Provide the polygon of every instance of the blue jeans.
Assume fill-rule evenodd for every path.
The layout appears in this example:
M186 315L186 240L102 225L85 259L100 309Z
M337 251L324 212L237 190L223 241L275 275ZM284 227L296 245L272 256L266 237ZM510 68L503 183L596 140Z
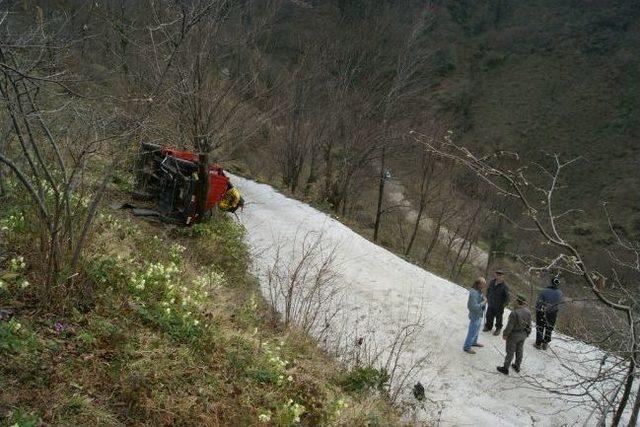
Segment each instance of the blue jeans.
M463 350L467 350L471 348L472 345L477 343L479 331L482 325L482 316L477 318L471 318L469 324L467 336L463 346Z

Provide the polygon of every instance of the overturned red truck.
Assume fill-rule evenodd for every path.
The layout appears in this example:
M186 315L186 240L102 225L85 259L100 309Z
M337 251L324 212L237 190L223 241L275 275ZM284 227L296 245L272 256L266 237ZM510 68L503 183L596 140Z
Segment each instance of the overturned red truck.
M166 146L143 142L140 147L137 165L137 175L138 187L136 193L138 197L144 198L155 202L160 217L184 224L190 225L205 219L216 205L223 211L234 212L245 203L237 189L233 186L221 167L216 164L209 164L207 155L181 150Z

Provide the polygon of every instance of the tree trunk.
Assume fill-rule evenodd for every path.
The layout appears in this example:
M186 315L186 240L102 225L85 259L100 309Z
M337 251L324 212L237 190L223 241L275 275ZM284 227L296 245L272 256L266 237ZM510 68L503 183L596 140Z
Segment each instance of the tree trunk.
M475 211L473 216L469 222L468 226L462 241L456 255L456 257L453 263L450 275L453 279L456 267L466 243L469 242L469 248L467 254L470 252L471 246L470 238L472 229L478 217L482 204L478 202L478 206Z
M381 149L381 160L379 182L378 200L377 202L376 217L374 227L373 242L377 242L379 230L380 222L382 214L382 205L383 201L384 189L386 179L385 174L385 163L386 147L384 144Z
M636 427L636 426L638 422L638 416L640 409L640 388L638 388L634 402L634 404L629 423L628 424L629 427Z
M425 202L425 195L421 193L419 208L412 232L409 242L405 251L405 255L407 256L409 255L416 238L423 215L426 203Z
M404 229L403 218L401 214L397 214L399 215L396 215L398 230L399 235L400 233L401 241L401 245L404 246L406 241L406 235Z
M490 271L489 271L492 266L497 258L497 254L505 249L505 244L503 235L504 221L503 217L499 215L495 225L492 229L489 241L490 247L489 247L487 264L485 272L485 276L489 276Z
M332 194L334 182L333 177L333 138L330 137L327 143L324 147L323 151L324 165L325 165L324 176L323 195L324 199L328 201L332 198ZM338 207L334 205L333 209L337 211Z
M425 252L423 259L423 264L426 265L430 259L432 253L435 247L438 240L442 225L442 221L444 213L442 211L437 219L436 225L434 228L432 237L430 242Z
M422 158L422 177L420 187L420 196L419 207L413 231L408 245L405 251L405 255L408 256L414 243L426 207L427 195L429 192L431 182L435 167L429 163L429 157L425 151Z
M348 196L350 184L354 172L350 172L346 174L341 188L337 198L338 198L337 208L340 208L341 215L345 217L347 210Z
M317 158L316 160L317 154L317 147L314 143L311 148L310 157L309 173L305 187L304 192L305 196L308 196L314 183L317 181Z
M463 259L460 263L458 269L458 271L455 277L457 279L461 276L462 270L464 266L467 262L469 258L472 246L477 240L477 238L473 240L468 242L467 250Z
M348 187L348 183L346 183L343 188L343 190L340 198L342 207L341 208L341 214L343 217L346 216L347 208L347 199Z
M455 241L459 236L460 229L462 224L458 224L454 232L452 234L450 229L449 228L450 237L447 242L445 260L449 258L454 245Z
M627 375L625 383L623 395L620 401L613 417L611 426L616 427L618 426L624 413L630 394L633 385L634 379L635 362L634 362L633 357L630 361L629 369Z

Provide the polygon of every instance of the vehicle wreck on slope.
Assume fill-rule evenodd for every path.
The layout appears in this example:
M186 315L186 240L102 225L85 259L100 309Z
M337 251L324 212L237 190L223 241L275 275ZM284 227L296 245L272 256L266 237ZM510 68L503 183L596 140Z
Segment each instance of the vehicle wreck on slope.
M133 192L136 198L153 202L155 209L134 209L134 214L157 216L163 220L186 225L191 225L205 219L216 206L222 211L233 212L244 205L244 201L219 164L209 164L207 155L191 152L151 143L143 142L140 146L136 167L137 189Z

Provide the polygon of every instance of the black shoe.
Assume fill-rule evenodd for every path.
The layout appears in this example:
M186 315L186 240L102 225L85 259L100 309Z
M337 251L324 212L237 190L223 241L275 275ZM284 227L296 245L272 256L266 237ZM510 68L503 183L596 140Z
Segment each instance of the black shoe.
M487 332L491 331L491 328L484 327L483 330L483 332Z
M500 334L501 330L502 329L496 329L493 333L494 336L498 336Z
M543 350L547 350L548 348L548 343L546 342L542 344L542 348Z
M520 372L520 367L515 364L512 364L511 366L517 374L518 373Z
M536 343L535 342L534 347L539 350L542 349L542 344L540 343Z
M508 368L504 368L503 366L497 366L496 368L498 372L503 373L501 374L508 375L509 373L509 372Z

